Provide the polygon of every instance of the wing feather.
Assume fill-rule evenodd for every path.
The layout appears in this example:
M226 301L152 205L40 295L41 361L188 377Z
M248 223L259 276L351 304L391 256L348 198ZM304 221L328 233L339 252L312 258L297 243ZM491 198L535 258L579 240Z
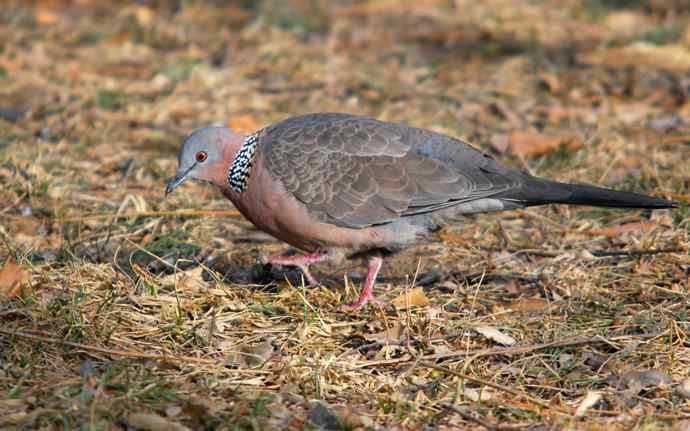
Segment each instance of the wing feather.
M402 217L425 213L492 196L516 186L519 177L514 170L504 167L462 141L428 131L346 114L320 113L291 118L264 129L260 136L258 149L262 152L267 168L295 198L304 204L317 219L340 226L358 228L387 223Z

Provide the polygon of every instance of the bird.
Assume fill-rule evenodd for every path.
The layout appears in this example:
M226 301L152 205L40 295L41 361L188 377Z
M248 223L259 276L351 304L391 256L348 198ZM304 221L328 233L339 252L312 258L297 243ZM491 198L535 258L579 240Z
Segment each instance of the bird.
M429 237L434 231L467 215L516 209L547 204L564 204L619 208L642 208L657 209L678 207L677 202L626 191L618 191L590 185L562 183L534 176L524 171L504 164L463 140L428 130L351 114L324 112L290 117L247 135L222 126L210 126L195 130L184 141L178 157L179 166L174 177L166 185L165 196L190 178L215 185L251 223L259 229L300 250L304 254L263 256L262 263L300 268L308 284L319 284L309 267L319 262L358 258L367 259L367 274L357 300L343 307L352 312L369 303L386 305L374 296L374 286L384 258Z

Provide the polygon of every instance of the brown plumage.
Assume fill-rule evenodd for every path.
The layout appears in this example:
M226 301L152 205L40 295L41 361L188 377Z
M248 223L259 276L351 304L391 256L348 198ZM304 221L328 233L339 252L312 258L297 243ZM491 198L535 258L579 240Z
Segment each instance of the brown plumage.
M308 253L296 257L275 256L267 258L267 262L301 267L310 283L316 283L308 268L311 263L360 255L369 258L369 272L362 292L352 308L359 308L372 298L372 288L384 255L402 250L409 244L422 238L442 224L451 222L460 215L511 209L550 203L558 203L626 208L667 208L675 206L673 202L629 192L619 192L592 186L565 184L538 178L502 164L463 141L426 130L347 114L319 113L290 118L247 136L222 127L210 127L194 131L184 143L179 159L180 164L176 177L168 183L166 194L190 177L216 184L247 219L266 232Z

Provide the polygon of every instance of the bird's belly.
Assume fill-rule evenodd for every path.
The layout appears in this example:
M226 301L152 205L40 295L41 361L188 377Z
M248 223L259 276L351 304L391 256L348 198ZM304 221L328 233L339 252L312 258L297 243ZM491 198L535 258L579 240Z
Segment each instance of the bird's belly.
M320 250L329 251L344 255L349 255L375 248L383 248L394 239L389 230L379 226L356 229L342 227L319 221L299 202L287 194L278 192L270 193L261 192L235 199L230 196L238 210L259 229L299 249L309 252ZM262 191L275 189L269 188L261 188Z

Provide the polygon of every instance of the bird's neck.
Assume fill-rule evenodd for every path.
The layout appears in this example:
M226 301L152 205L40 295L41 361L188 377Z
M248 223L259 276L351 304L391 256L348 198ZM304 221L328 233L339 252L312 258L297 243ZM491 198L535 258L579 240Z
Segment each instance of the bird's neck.
M238 134L235 138L224 143L223 148L223 153L221 159L208 167L208 181L223 189L227 189L231 186L228 181L230 171L246 141L247 136Z
M243 193L248 185L248 181L252 172L252 167L254 163L255 154L258 143L258 133L253 133L245 137L241 146L235 151L227 173L227 185L237 193Z

